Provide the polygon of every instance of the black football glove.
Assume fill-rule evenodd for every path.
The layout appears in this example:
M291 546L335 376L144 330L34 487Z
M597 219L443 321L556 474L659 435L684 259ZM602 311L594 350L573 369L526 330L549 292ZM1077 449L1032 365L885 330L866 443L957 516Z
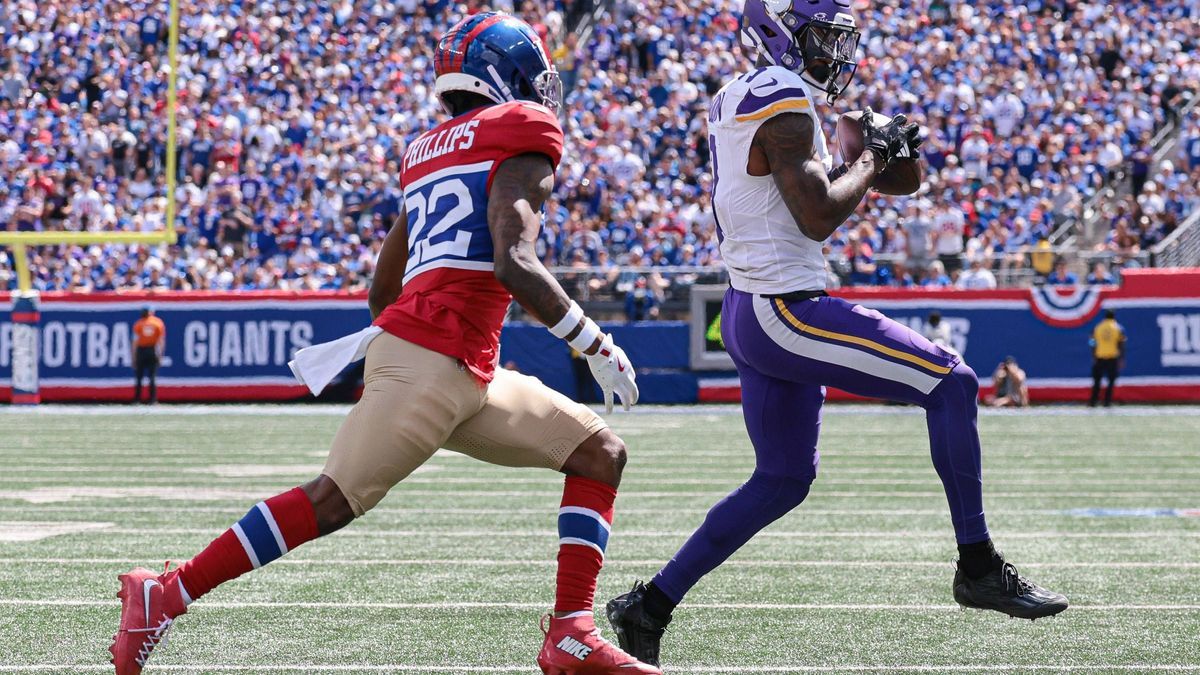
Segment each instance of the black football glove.
M917 149L922 141L919 135L919 125L908 123L906 115L901 114L897 115L883 126L875 126L873 110L866 108L860 119L865 147L875 153L882 161L885 167L898 158L911 158L916 156Z
M907 148L897 155L897 158L912 158L914 159L919 157L919 149L924 140L920 134L920 127L914 123L906 127Z

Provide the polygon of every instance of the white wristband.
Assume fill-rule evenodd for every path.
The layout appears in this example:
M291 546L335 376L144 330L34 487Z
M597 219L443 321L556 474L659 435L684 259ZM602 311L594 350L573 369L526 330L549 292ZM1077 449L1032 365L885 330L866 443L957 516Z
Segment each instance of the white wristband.
M583 326L578 335L569 341L569 345L578 352L582 353L591 348L597 338L601 336L601 331L598 325L594 321L589 318L585 318Z
M567 335L578 326L580 320L584 318L584 311L576 302L572 301L567 313L558 323L553 326L548 328L552 335L560 339L566 339Z

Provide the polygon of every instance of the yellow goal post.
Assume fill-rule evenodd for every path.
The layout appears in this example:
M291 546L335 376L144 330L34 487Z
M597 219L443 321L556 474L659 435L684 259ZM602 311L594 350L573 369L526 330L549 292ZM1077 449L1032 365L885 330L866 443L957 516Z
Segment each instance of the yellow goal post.
M176 202L175 198L177 155L176 148L178 39L179 27L178 0L170 0L168 23L168 62L166 176L166 206L163 230L148 232L91 232L69 231L34 232L10 232L0 231L0 244L12 247L19 292L28 293L32 290L32 281L27 259L27 247L39 245L117 243L175 244L177 237L175 226Z
M28 259L28 247L44 245L89 244L175 244L178 238L175 225L176 207L176 173L177 169L176 128L177 116L179 13L178 0L169 0L167 60L168 58L166 176L166 209L163 229L149 232L31 231L16 232L0 231L0 245L10 247L17 279L17 291L13 292L14 310L19 301L25 311L32 307L36 310L37 294L33 289L31 272ZM26 390L26 385L32 384L33 394L21 396L26 403L38 403L36 376L38 361L36 319L31 327L26 321L22 331L14 331L12 363L14 402L17 402L18 379L22 384L21 390ZM36 312L22 311L24 315L37 317ZM16 338L18 334L22 336L22 344L18 345ZM16 320L14 311L14 324L23 323Z

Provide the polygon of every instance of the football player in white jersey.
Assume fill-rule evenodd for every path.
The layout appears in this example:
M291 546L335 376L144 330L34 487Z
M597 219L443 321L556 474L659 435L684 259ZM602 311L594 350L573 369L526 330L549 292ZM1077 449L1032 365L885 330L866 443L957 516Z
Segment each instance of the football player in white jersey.
M834 171L816 110L820 95L833 102L853 80L859 34L848 0L746 0L740 28L744 44L757 55L756 68L730 82L713 99L708 118L714 178L713 203L731 283L723 304L721 328L724 342L740 374L745 423L756 453L756 467L750 479L711 509L702 525L652 580L609 602L608 615L625 650L645 662L658 664L660 639L673 611L689 589L763 528L803 502L819 466L817 444L825 384L868 397L908 402L926 409L933 462L945 489L960 555L952 593L959 604L1032 619L1055 614L1067 608L1067 598L1025 580L993 547L983 515L979 436L976 427L978 383L975 373L957 356L877 312L826 295L822 243L851 215L878 176L896 157L913 156L920 142L917 127L900 115L879 126L867 110L862 117L865 150Z

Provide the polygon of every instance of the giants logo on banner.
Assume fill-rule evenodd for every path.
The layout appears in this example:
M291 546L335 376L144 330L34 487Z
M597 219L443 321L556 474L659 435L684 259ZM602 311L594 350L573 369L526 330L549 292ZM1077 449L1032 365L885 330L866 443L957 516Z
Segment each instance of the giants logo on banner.
M1157 324L1161 332L1161 366L1166 367L1191 367L1200 366L1200 314L1160 314L1157 318Z

